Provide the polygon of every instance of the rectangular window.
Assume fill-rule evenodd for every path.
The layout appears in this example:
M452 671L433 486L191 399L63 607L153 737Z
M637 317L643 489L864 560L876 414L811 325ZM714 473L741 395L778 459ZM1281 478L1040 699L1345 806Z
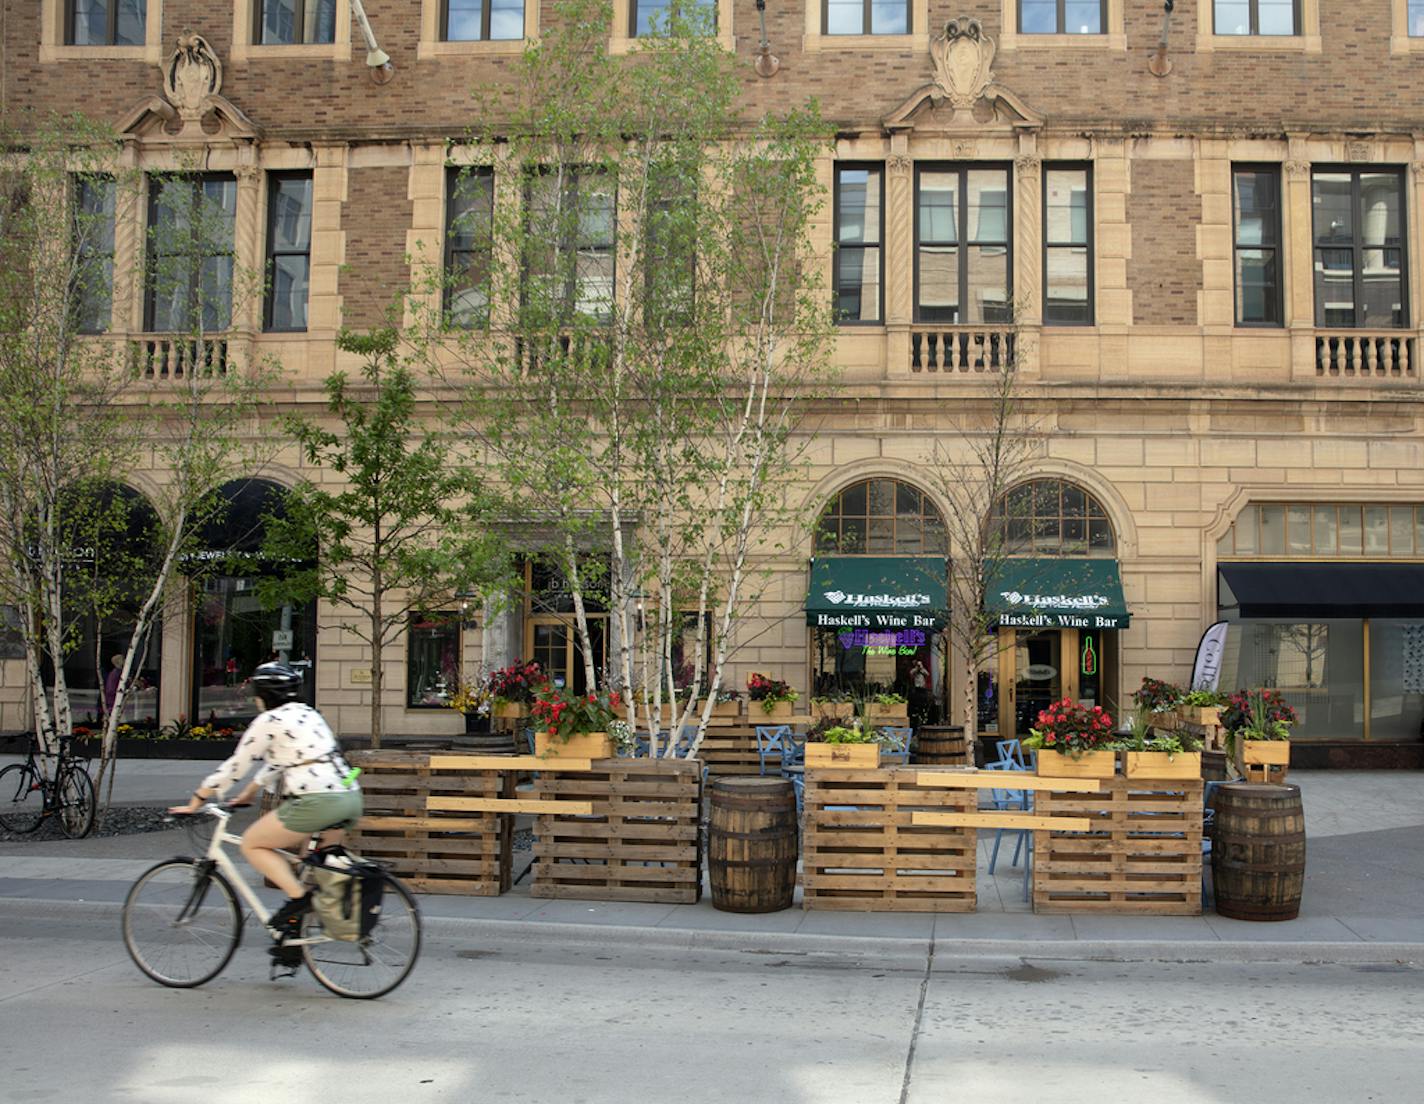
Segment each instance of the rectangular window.
M1290 36L1298 33L1299 17L1296 0L1214 0L1214 30L1217 35L1244 36Z
M1407 34L1411 37L1424 37L1424 0L1408 0L1406 17L1407 23Z
M232 174L214 173L149 177L149 195L145 322L148 332L210 332L226 329L231 316L234 266L234 230L236 203L236 180Z
M492 245L493 173L489 168L461 168L452 166L447 169L445 250L444 254L446 324L467 329L484 324L487 318Z
M1044 170L1044 324L1091 324L1093 320L1092 299L1093 274L1092 235L1093 216L1090 169L1086 166L1046 166Z
M1019 34L1063 34L1094 35L1104 33L1105 13L1103 0L1019 0Z
M254 6L255 29L253 42L264 45L281 44L315 44L334 42L337 0L257 0Z
M645 37L666 32L668 23L671 0L629 0L629 37ZM681 16L690 28L708 34L716 33L717 0L684 0L681 6Z
M524 0L442 0L441 37L443 41L493 41L522 39L524 34Z
M456 691L461 669L461 640L459 614L453 611L412 613L410 617L408 636L407 708L448 708L451 697Z
M911 7L908 0L823 0L822 19L825 35L903 35L912 33Z
M561 190L556 175L543 172L532 175L526 186L525 224L526 244L526 305L584 315L603 322L611 318L615 272L615 195L613 185L598 172L565 173Z
M650 190L643 245L645 272L642 308L650 330L657 332L692 324L695 310L697 248L700 225L696 186L681 173L679 165L672 163L654 169L649 185Z
M969 166L950 167L928 166L918 169L916 183L916 321L960 324L1009 322L1011 318L1010 178L1008 168Z
M1280 180L1278 167L1234 167L1233 177L1235 321L1237 325L1281 325L1283 313L1279 246L1281 230Z
M66 44L80 46L142 46L146 39L146 0L67 0L66 15Z
M307 327L310 263L312 200L312 175L308 172L269 173L266 291L263 327L269 331L305 331Z
M1312 176L1315 314L1317 327L1396 328L1407 326L1405 270L1404 181L1401 170L1342 169L1315 172Z
M111 177L87 176L76 179L74 220L75 266L74 308L76 329L82 333L103 333L110 328L112 316L115 210L115 182Z
M837 320L843 323L880 322L882 318L882 271L881 245L883 234L883 169L879 166L837 165L835 183L835 217L834 298Z

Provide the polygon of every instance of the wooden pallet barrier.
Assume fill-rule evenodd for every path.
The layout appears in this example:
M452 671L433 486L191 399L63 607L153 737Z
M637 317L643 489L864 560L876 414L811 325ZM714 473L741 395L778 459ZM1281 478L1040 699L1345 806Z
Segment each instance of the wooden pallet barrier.
M1041 792L1035 801L1037 815L1086 819L1091 830L1084 834L1041 828L1034 832L1033 904L1035 912L1171 915L1199 915L1201 910L1203 784L1199 779L1178 781L1134 780L1121 777L1102 780L1103 793Z
M914 768L898 767L862 771L809 769L806 774L803 874L804 908L867 911L971 912L976 908L976 834L968 827L918 822L917 815L971 814L977 801L975 790L923 784Z
M484 758L394 751L363 751L348 755L349 761L360 768L365 814L351 837L351 845L358 853L389 863L395 873L417 892L495 896L509 889L512 870L512 818L502 804L514 797L514 774L507 770L469 770L461 772L432 768L432 759L452 762Z
M532 897L692 904L700 899L702 883L700 829L702 764L699 760L596 759L587 771L542 770L536 778L534 799L547 808L536 818Z

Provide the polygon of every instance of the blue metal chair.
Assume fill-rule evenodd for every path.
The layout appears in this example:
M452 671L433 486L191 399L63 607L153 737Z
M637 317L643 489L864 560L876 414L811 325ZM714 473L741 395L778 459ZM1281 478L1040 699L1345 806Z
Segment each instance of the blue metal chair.
M900 728L887 726L877 729L883 740L880 746L882 759L896 759L905 764L909 763L911 741L913 734L913 728L909 727Z
M1024 900L1028 902L1029 894L1033 841L1030 829L995 829L995 837L989 865L990 876L994 875L1003 835L1008 831L1017 837L1010 865L1019 865L1021 852L1024 856L1023 866L1024 876ZM994 811L1015 812L1032 812L1032 791L995 788L988 792L989 808ZM984 769L1008 772L1027 772L1027 767L1013 758L1005 758L987 765Z
M1027 763L1022 745L1018 737L996 741L995 746L1000 761L1011 760L1017 764L1017 769L1026 769ZM986 770L990 766L986 764Z
M788 725L763 726L759 724L756 728L757 747L759 760L759 773L764 776L767 772L766 767L768 758L774 755L778 768L787 763L788 750L794 754L794 742L792 728Z

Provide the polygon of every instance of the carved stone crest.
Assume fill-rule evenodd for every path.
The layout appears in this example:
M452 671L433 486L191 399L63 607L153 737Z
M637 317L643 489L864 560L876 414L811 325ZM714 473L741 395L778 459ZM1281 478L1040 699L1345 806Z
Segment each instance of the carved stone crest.
M1372 147L1370 142L1356 140L1346 142L1346 160L1350 162L1365 162L1372 159Z
M178 111L184 121L199 121L210 107L209 99L218 94L222 85L222 65L213 50L203 37L186 30L178 39L177 48L164 68L164 89L167 99Z
M979 21L975 19L955 19L946 23L942 34L932 40L930 50L934 64L936 83L955 110L969 110L980 99L993 80L991 66L996 48L994 41L986 36Z

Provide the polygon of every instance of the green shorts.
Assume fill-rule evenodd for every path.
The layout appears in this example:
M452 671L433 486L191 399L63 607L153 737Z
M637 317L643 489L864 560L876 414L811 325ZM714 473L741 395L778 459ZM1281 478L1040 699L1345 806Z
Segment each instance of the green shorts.
M277 810L277 815L283 826L294 832L311 833L332 828L353 828L363 812L363 801L359 789L343 792L329 792L295 795L283 800Z

